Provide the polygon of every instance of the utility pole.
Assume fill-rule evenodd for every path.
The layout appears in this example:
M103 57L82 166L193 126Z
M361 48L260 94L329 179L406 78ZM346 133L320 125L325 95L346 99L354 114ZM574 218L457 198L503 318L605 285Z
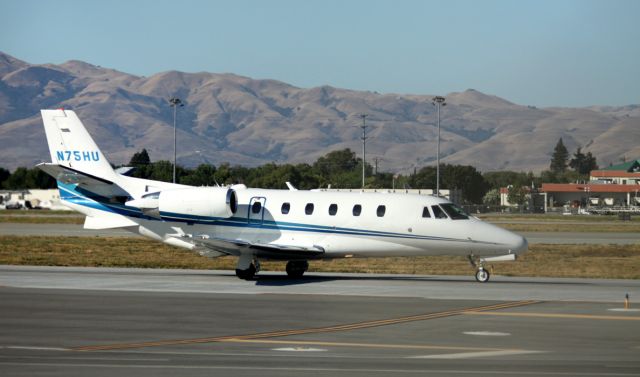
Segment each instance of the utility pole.
M378 172L378 165L379 161L384 161L384 159L380 157L374 157L374 161L375 165L374 175L377 176Z
M184 105L182 101L178 97L173 97L169 99L170 106L173 107L173 115L174 137L174 148L173 171L173 183L176 183L176 177L177 143L176 121L177 113L177 107L183 107Z
M437 96L432 99L432 104L436 105L437 111L437 127L438 131L437 136L437 173L436 192L436 196L440 197L440 190L439 192L440 184L440 144L441 140L440 133L441 135L440 129L441 131L440 124L440 110L441 106L446 106L445 98L441 96Z
M362 126L360 126L362 129L362 136L361 138L363 143L362 146L362 153L363 157L362 162L362 187L364 190L365 184L365 177L366 155L366 138L367 140L366 131L366 117L369 115L364 113L359 115L362 119Z

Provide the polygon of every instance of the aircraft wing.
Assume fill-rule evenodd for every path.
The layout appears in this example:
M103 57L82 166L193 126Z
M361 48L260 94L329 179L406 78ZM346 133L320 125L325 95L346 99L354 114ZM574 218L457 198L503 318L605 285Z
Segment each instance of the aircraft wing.
M225 254L238 256L249 251L255 253L258 258L281 260L313 259L322 257L325 251L321 246L315 245L310 247L298 245L255 243L240 239L229 239L209 237L193 237L190 241L196 245L217 251Z

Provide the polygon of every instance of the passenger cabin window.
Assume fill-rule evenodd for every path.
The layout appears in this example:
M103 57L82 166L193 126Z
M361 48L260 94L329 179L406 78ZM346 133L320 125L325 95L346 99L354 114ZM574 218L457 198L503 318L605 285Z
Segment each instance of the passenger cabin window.
M384 205L379 205L376 212L378 217L383 217L385 214L386 210L386 206Z
M305 207L305 212L307 215L311 215L313 213L314 209L314 204L312 203L308 203Z
M431 206L434 216L437 219L444 219L448 218L446 214L444 212L439 206L435 205Z
M424 218L430 218L431 216L429 210L429 208L427 207L423 207L422 216Z
M253 203L251 209L252 213L257 214L261 212L262 206L261 202L257 201Z
M456 220L467 220L469 217L465 212L464 210L451 203L447 203L445 204L441 204L440 207L448 214L451 219Z
M288 214L290 210L290 203L286 202L282 204L281 209L281 213L284 214Z
M357 204L355 205L354 206L352 211L353 215L354 216L360 216L362 210L362 206L358 204Z
M334 216L336 215L338 208L337 204L331 204L328 211L329 213L329 215Z

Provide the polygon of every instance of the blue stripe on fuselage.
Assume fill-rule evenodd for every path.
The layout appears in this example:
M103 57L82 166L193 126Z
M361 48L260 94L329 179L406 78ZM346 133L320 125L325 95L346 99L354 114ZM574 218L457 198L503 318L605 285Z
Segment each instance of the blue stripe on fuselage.
M343 235L355 235L376 237L433 240L471 243L479 243L471 240L431 236L425 236L401 233L338 227L299 223L268 220L264 220L252 222L246 217L235 217L226 218L189 215L165 212L160 213L161 219L148 216L142 213L140 209L126 206L122 204L109 202L108 198L98 195L76 185L58 182L61 199L79 205L94 209L118 214L130 217L154 221L179 222L194 224L247 228L252 228L320 233Z

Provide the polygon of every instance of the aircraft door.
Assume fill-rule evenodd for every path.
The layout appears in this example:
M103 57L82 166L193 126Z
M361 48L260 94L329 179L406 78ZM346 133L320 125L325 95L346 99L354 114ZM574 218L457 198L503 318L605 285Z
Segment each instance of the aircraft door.
M253 224L262 225L264 218L264 214L266 201L266 197L252 197L249 202L248 215L248 223Z

